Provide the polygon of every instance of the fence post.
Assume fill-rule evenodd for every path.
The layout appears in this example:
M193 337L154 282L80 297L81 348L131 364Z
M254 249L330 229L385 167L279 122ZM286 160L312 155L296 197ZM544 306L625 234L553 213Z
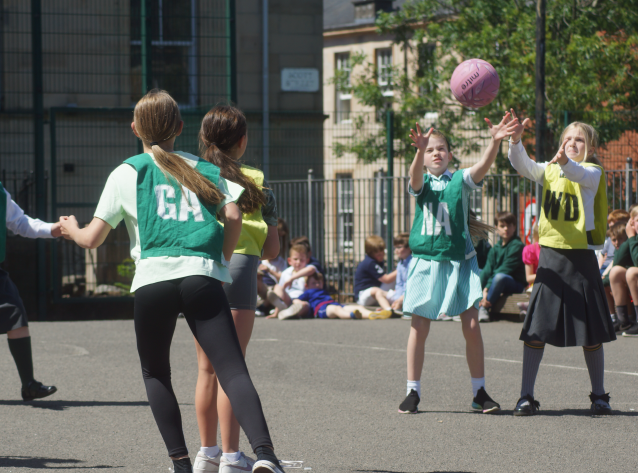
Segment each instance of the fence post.
M44 153L44 116L43 93L43 66L42 33L41 0L31 0L31 30L32 52L32 82L34 129L34 158L36 201L36 217L47 222L46 201L46 191ZM47 291L46 282L46 260L45 241L39 238L36 243L37 279L37 297L38 319L45 320L47 307L46 295Z
M229 70L228 73L229 78L228 83L228 95L231 103L236 104L237 100L236 73L236 23L235 0L227 0L226 7L228 17L227 24L227 32L228 38L227 43L228 65Z
M312 186L313 176L313 169L309 169L308 172L307 182L308 190L308 238L312 249L314 247L313 236L313 213L314 209L313 202Z
M625 209L628 213L631 206L631 166L631 158L628 157L625 166Z
M152 89L152 35L151 28L152 24L150 14L151 10L150 5L150 0L141 0L140 23L141 55L142 83L141 85L142 89L141 94L144 95Z
M393 146L394 136L394 111L388 110L386 114L386 139L387 145L386 150L387 158L386 189L387 193L386 214L387 270L389 272L393 270L393 186L394 168L393 164L394 154Z

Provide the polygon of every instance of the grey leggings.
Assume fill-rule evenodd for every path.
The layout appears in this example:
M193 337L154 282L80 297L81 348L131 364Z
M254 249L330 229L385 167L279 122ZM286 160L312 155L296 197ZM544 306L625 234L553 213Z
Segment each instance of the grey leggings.
M182 311L192 332L211 362L222 387L227 394L238 422L246 434L253 450L260 446L272 446L271 440L259 397L249 376L226 297L220 281L204 276L190 276L185 278L160 282L142 287L135 292L134 320L138 351L148 398L153 414L170 456L177 457L188 455L183 432L180 411L171 383L170 364L170 348L178 314Z

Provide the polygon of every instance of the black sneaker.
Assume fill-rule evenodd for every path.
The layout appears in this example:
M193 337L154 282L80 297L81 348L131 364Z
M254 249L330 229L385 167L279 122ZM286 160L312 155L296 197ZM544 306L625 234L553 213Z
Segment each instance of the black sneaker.
M633 327L634 324L630 322L626 323L623 323L619 321L615 322L614 322L613 326L616 333L618 334L622 334L622 332L628 329Z
M513 414L515 416L529 416L534 415L537 410L540 410L540 403L534 399L531 395L528 394L518 400L515 408Z
M173 466L173 473L193 473L191 462L189 457L188 457L177 460L172 460Z
M592 403L591 406L591 410L593 415L612 415L613 413L611 408L609 404L610 397L609 393L598 395L591 393L589 397Z
M40 382L33 380L26 386L28 387L22 389L22 395L23 401L30 401L36 399L44 398L54 394L58 389L54 386L45 386Z
M636 323L627 328L622 331L622 336L627 337L637 337L638 335L638 323Z
M420 401L420 398L417 393L413 388L401 404L400 404L398 412L404 414L416 414L418 411L418 405Z
M491 399L491 398L485 391L484 387L481 387L478 391L476 397L474 397L471 408L476 411L481 411L484 413L491 413L500 410L500 405Z

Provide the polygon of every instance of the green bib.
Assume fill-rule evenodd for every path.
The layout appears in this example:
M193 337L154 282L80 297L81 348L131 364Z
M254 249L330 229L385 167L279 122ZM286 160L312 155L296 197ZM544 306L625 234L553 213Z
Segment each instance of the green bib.
M594 230L586 231L585 211L579 184L573 182L565 178L559 165L547 165L544 176L542 209L539 228L539 243L544 246L562 249L582 249L602 247L606 238L607 216L607 203L605 173L601 167L591 163L581 163L583 167L594 166L602 171L598 189L594 201L594 216L595 226Z
M137 169L137 215L142 259L159 256L198 256L214 260L221 263L224 230L216 218L216 206L201 203L193 192L179 185L177 181L171 177L169 182L149 154L144 153L128 159L124 162ZM203 175L217 186L219 179L219 167L201 159L195 168Z
M1 182L0 185L0 263L5 260L6 252L6 218L7 196Z
M263 247L267 236L268 227L263 219L260 207L249 215L242 214L242 227L240 237L233 253L261 256ZM253 179L257 186L261 187L263 185L264 177L263 173L259 170L242 164L241 169L242 173Z
M465 225L462 198L463 182L463 172L455 172L451 180L445 189L438 191L432 190L430 185L431 177L428 173L424 175L423 191L417 198L415 217L410 236L409 245L414 256L427 260L446 261L460 261L465 260L466 241Z

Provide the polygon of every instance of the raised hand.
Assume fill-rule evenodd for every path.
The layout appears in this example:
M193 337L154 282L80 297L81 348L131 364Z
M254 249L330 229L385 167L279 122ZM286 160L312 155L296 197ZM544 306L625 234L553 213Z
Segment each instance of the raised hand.
M495 141L500 141L506 137L511 136L514 131L516 123L516 120L513 120L510 112L506 112L499 124L493 125L489 119L487 118L484 119L488 125L490 133Z
M513 125L513 132L511 136L511 141L516 143L520 140L525 129L531 122L529 118L525 118L521 123L515 113L513 109L510 109L512 116L514 124Z
M427 146L430 137L433 131L433 128L430 128L428 132L425 134L422 133L419 123L417 121L416 126L416 131L413 129L410 130L410 137L412 140L411 146L417 147L419 150L424 151Z
M567 163L568 159L565 152L566 142L567 144L567 138L562 144L558 151L554 157L549 163L550 164L559 163L557 164L563 165Z

